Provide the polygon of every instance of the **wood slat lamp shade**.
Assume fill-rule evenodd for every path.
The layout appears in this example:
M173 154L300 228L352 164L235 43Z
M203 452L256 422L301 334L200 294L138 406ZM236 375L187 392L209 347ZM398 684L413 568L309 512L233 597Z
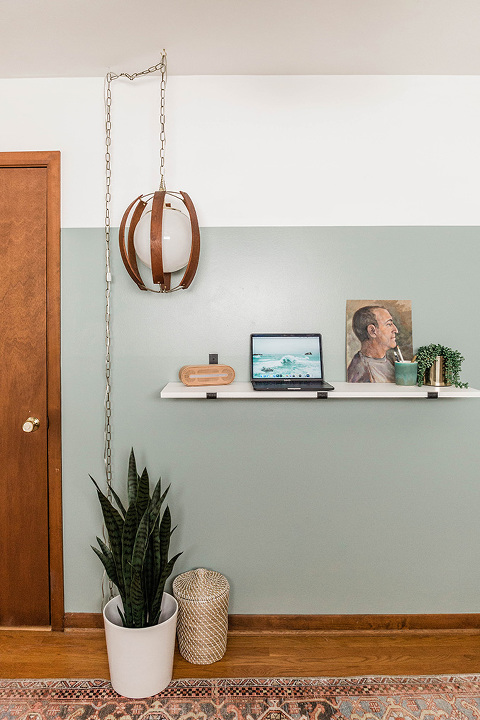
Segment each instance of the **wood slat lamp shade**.
M200 235L197 216L193 203L187 193L183 192L174 193L164 190L159 190L152 194L138 196L127 208L122 218L119 231L120 253L128 274L141 290L165 293L188 288L194 278L198 265L200 250ZM171 204L166 202L168 196L180 202L186 210L190 221L191 241L189 257L185 269L183 276L177 286L171 288L171 273L164 263L164 216L166 208L170 209ZM140 274L137 261L137 253L134 240L140 221L151 211L150 228L150 254L153 285L159 285L159 290L154 290L146 285Z

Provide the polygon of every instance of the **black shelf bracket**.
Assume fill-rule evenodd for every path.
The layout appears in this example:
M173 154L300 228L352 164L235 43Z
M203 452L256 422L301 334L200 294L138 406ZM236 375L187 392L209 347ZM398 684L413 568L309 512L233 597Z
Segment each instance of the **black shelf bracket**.
M209 354L209 364L218 364L218 354Z
M428 391L427 394L427 399L437 399L439 398L439 394L438 391Z
M328 399L328 391L317 391L317 399Z
M217 399L217 393L215 392L207 392L206 395L206 399Z

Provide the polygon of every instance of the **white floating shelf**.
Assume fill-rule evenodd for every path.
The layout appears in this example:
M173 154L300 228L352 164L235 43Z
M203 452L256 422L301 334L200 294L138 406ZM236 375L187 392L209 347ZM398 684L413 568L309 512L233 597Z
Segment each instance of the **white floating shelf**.
M442 398L480 398L480 390L472 388L439 387L427 386L399 386L393 383L358 383L336 382L332 380L331 384L336 388L328 393L328 398L336 399L355 398L361 399L372 398L399 398L403 399L437 397ZM188 387L179 382L168 383L161 392L161 398L182 399L205 399L212 396L221 399L278 399L311 398L317 399L317 391L259 391L253 390L251 383L236 381L228 385L218 386Z

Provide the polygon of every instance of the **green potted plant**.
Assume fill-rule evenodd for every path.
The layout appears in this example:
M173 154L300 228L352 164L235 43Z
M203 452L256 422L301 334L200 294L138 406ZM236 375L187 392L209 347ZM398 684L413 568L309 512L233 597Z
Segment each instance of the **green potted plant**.
M119 594L107 603L103 611L112 686L120 694L134 698L151 696L163 690L171 680L178 606L174 597L164 591L165 582L171 574L179 553L169 560L168 555L171 533L171 514L167 505L162 516L161 509L169 488L162 493L160 479L150 497L149 475L145 467L141 477L137 472L133 448L129 460L127 488L129 506L125 508L115 491L111 490L117 509L100 489L94 479L109 540L109 546L97 537L99 548L91 547L100 559L110 580L118 589Z
M424 382L428 385L454 385L455 387L464 388L468 387L468 383L464 383L460 381L460 374L462 363L464 359L460 352L439 344L432 344L419 347L415 358L418 363L417 385L421 386Z

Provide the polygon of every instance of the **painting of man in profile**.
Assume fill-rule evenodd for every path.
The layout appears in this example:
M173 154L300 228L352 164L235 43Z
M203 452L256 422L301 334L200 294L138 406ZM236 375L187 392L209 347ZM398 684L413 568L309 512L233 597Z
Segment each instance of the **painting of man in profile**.
M347 381L357 383L395 382L395 360L411 361L413 353L411 300L347 300L346 321Z

